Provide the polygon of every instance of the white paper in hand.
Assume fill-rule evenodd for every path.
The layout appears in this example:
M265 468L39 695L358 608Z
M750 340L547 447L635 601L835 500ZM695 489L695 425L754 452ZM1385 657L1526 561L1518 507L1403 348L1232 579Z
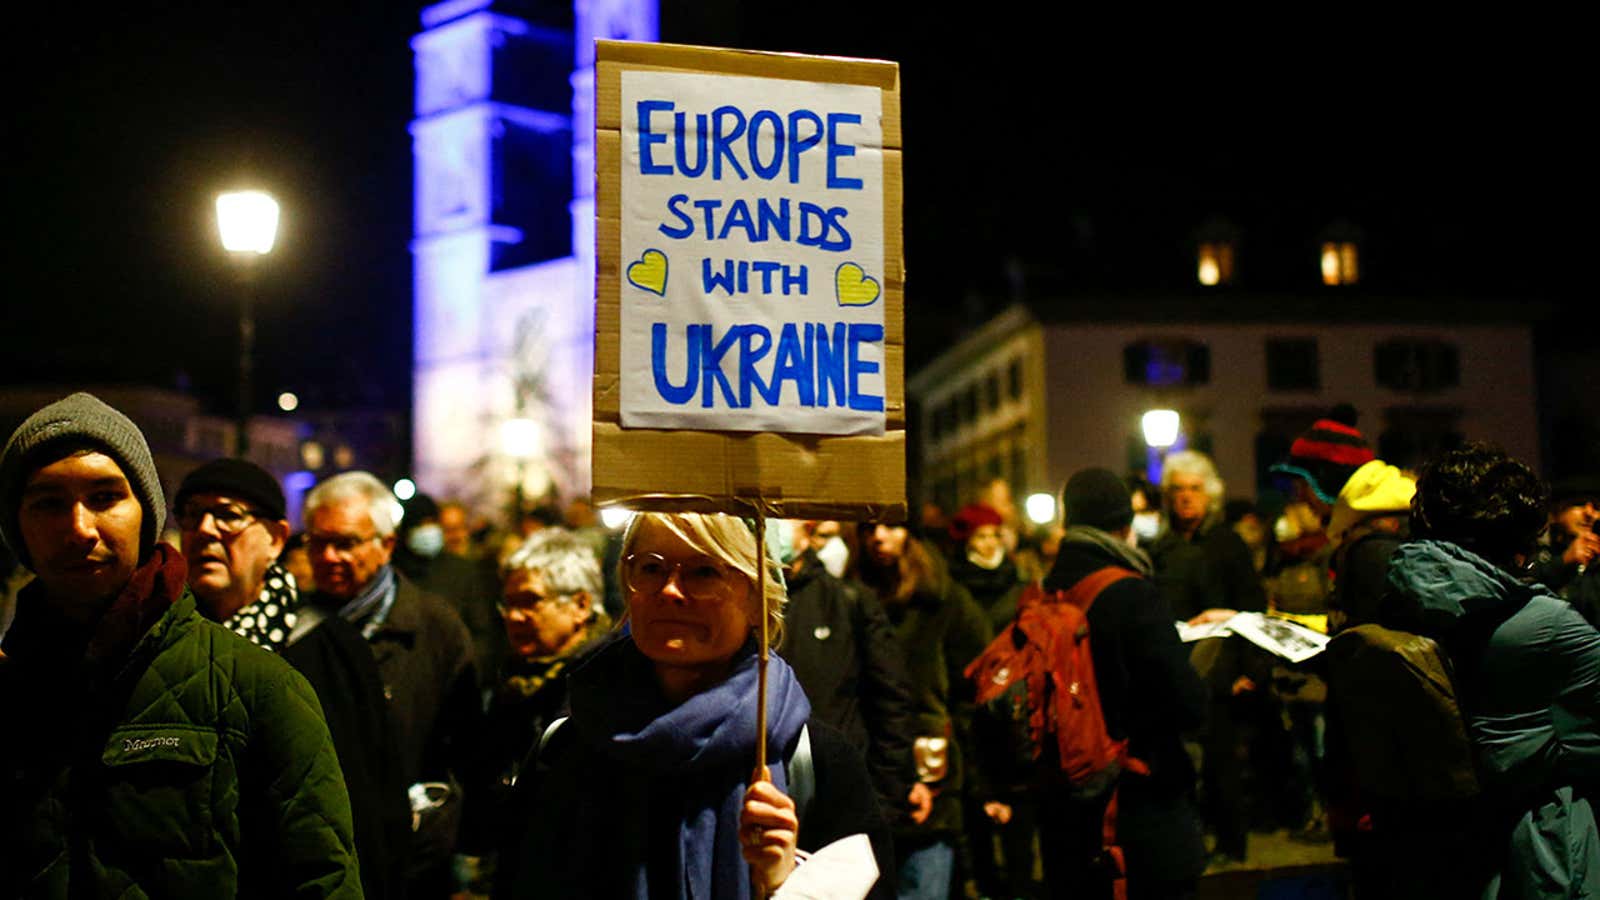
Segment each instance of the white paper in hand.
M863 900L878 879L879 872L870 841L866 835L858 833L828 844L802 860L774 895L774 900Z

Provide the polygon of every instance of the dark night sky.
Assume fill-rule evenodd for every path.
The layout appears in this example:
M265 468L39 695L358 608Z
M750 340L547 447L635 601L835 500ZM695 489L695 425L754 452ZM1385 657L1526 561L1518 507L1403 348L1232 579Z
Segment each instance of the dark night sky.
M903 63L909 303L934 315L912 317L912 359L936 353L970 293L1003 293L1005 260L1015 256L1043 281L1084 290L1192 290L1192 231L1211 215L1224 215L1242 230L1240 274L1247 290L1313 289L1316 232L1340 217L1363 227L1371 243L1362 265L1376 292L1577 300L1590 251L1592 180L1580 158L1594 156L1582 119L1593 106L1573 57L1546 46L1535 66L1484 47L1513 43L1511 33L1376 45L1356 39L1311 41L1313 23L1275 22L1276 33L1223 47L1186 34L1183 44L1067 13L1033 13L1024 21L949 21L924 4L870 4L832 0L745 8L732 0L667 0L661 16L664 40L893 58ZM285 209L285 229L263 272L257 374L261 398L292 388L320 404L378 403L403 408L409 396L411 35L418 29L417 6L406 2L234 2L34 13L39 21L13 21L4 187L11 215L0 344L0 383L186 382L220 411L233 392L235 307L231 274L214 239L210 198L234 179L249 178L275 191Z

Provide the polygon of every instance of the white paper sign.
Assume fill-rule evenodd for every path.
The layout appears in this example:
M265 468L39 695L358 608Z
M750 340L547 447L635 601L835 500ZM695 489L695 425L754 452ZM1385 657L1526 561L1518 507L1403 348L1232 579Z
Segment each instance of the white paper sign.
M621 238L621 425L629 427L881 436L885 431L884 286L881 91L874 87L720 75L625 70L621 75L622 117Z

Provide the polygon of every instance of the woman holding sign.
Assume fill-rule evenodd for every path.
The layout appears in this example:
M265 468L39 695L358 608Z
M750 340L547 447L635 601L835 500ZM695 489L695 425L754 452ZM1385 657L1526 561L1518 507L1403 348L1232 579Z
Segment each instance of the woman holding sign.
M503 873L497 896L746 898L761 892L783 896L807 882L844 875L854 888L825 884L825 895L861 897L872 887L872 866L851 870L851 858L888 872L891 852L864 763L839 733L810 718L810 705L789 667L774 655L768 666L767 742L774 764L756 774L758 631L763 614L776 635L786 597L779 565L763 554L765 595L758 595L756 536L743 520L724 515L640 514L625 533L620 573L627 599L627 631L577 667L570 677L571 716L547 731L522 790L523 833L502 857L514 866ZM805 853L830 846L826 853L808 861Z

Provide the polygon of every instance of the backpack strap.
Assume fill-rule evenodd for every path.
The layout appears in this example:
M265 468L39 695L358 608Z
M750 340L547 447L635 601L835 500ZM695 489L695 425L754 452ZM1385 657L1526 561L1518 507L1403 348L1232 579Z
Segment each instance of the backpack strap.
M1127 578L1138 578L1137 572L1118 566L1106 566L1087 575L1060 596L1062 601L1078 607L1086 614L1102 591L1111 585Z

